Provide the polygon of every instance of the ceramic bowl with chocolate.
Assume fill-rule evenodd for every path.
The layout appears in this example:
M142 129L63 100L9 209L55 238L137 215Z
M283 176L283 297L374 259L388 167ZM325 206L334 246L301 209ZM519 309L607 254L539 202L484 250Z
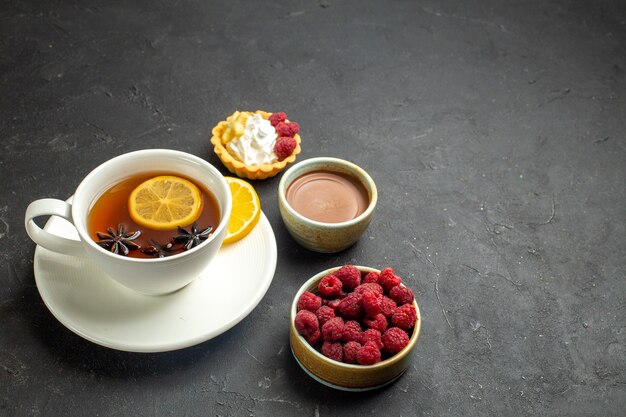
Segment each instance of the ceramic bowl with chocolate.
M300 289L291 304L290 343L294 357L307 374L319 382L337 389L352 391L368 390L378 388L394 381L404 373L410 364L410 355L419 337L421 322L420 312L412 290L402 283L402 278L391 268L377 269L361 266L345 265L323 271L309 279Z
M377 187L367 172L352 162L332 157L318 157L299 162L288 169L282 177L278 189L278 200L281 217L286 228L297 243L310 250L322 253L333 253L342 251L355 244L365 231L372 220L377 203Z

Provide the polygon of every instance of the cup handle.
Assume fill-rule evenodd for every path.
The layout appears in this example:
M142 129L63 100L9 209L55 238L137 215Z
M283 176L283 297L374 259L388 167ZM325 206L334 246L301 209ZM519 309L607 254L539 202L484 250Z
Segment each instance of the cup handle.
M71 212L71 205L67 202L55 199L41 199L33 202L28 206L25 216L25 224L26 230L30 238L37 244L51 251L74 256L84 256L86 255L83 247L81 241L70 239L53 234L41 228L33 221L35 217L47 215L53 215L61 217L73 223Z

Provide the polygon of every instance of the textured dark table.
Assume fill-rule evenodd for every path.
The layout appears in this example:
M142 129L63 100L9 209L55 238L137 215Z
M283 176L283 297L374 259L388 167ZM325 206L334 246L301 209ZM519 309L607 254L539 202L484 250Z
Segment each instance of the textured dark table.
M445 416L543 415L618 416L626 411L626 211L626 88L626 6L620 1L328 1L246 2L151 1L105 3L4 1L0 11L0 250L3 274L0 289L0 416L101 415L321 416L346 415ZM26 204L40 197L70 197L82 177L102 161L130 150L161 147L183 150L206 158L227 173L208 146L211 127L235 109L285 111L301 124L303 141L301 159L335 155L361 164L375 179L380 191L379 210L365 237L355 247L336 255L318 255L298 247L285 230L278 213L276 190L280 176L255 184L276 236L279 258L273 284L257 308L236 327L214 339L183 350L156 354L137 354L111 350L81 339L55 320L41 301L33 276L34 246L22 228ZM304 280L321 269L346 263L394 267L415 290L423 312L422 334L408 372L392 386L365 394L342 393L326 388L304 374L291 356L288 341L288 308L291 297Z

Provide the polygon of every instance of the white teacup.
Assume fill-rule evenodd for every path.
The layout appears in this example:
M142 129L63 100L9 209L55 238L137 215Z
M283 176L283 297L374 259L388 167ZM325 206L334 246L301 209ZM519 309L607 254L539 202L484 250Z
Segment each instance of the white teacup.
M221 173L205 160L180 151L161 149L136 151L118 156L100 165L85 177L76 190L71 203L55 199L42 199L32 202L26 210L25 225L30 238L37 244L51 251L74 256L86 257L109 276L124 286L146 294L159 295L173 292L187 285L200 275L217 253L226 233L232 206L232 199L229 187ZM199 245L185 252L165 258L145 259L126 257L114 254L98 245L90 236L87 229L87 218L90 209L98 197L111 186L130 176L144 172L164 172L181 175L192 179L199 185L203 186L215 196L220 210L220 220L210 237ZM73 224L78 233L80 240L74 240L52 234L41 228L34 221L34 217L54 215L64 218Z

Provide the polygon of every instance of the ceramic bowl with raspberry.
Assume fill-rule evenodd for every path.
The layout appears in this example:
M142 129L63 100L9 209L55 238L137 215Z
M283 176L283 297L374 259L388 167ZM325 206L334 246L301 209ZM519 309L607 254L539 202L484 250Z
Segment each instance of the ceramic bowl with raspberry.
M306 373L318 382L337 389L349 391L361 391L374 389L387 385L401 376L410 366L411 354L419 337L422 322L419 308L412 291L393 268L389 267L380 270L364 266L345 265L320 272L311 278L299 289L291 304L290 344L294 357Z

